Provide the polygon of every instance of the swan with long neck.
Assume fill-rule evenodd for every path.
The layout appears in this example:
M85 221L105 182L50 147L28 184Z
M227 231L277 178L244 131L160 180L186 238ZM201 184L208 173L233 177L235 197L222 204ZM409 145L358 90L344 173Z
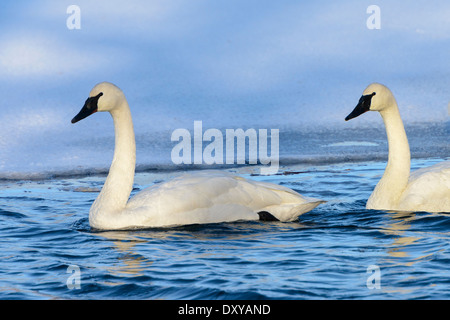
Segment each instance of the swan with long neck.
M107 82L102 82L94 87L80 112L71 121L75 123L98 111L109 112L113 118L115 133L115 149L112 163L102 190L92 205L89 214L89 221L92 228L104 230L157 227L167 227L180 225L258 220L294 221L300 215L313 209L324 201L305 197L288 188L274 184L249 180L230 173L218 171L205 171L194 174L186 174L161 184L156 184L138 193L129 200L134 180L136 157L136 146L131 112L124 94L117 86Z
M384 173L367 202L366 207L370 209L387 210L410 211L444 212L450 212L450 161L445 161L430 167L420 169L410 174L410 151L407 137L397 103L391 91L384 85L377 83L371 83L364 91L356 107L344 120L348 121L368 111L378 111L383 119L386 130L389 148L388 162Z

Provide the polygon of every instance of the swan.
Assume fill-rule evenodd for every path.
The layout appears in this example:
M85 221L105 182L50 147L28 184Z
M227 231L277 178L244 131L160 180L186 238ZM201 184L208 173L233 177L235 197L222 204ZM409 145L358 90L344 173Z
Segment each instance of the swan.
M368 111L378 111L383 119L386 129L389 148L388 162L383 175L373 191L366 204L367 209L406 211L450 212L450 161L445 161L426 168L422 168L410 174L410 151L408 141L397 103L390 89L380 83L371 83L364 91L356 107L344 120L348 121Z
M99 194L89 210L89 223L92 228L102 230L112 230L136 228L167 227L183 225L258 220L277 220L285 222L293 221L300 215L313 209L324 201L317 199L305 197L287 187L265 182L248 180L228 172L207 170L196 174L192 173L183 175L163 183L153 185L141 191L129 200L134 180L136 157L136 148L132 117L128 103L122 90L111 83L103 82L96 85L91 91L83 107L71 122L75 123L98 111L109 112L113 119L115 131L115 148L112 163L106 180Z

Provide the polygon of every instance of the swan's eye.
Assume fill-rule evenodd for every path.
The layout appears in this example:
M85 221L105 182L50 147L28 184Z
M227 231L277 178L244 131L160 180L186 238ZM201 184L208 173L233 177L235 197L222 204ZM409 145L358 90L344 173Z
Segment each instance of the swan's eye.
M377 94L374 91L372 94L364 96L361 97L360 103L362 103L364 108L366 111L370 110L371 103L372 101L372 97Z
M91 97L88 98L85 103L86 107L89 109L97 110L98 108L98 101L99 99L103 94L101 91L98 95Z
M98 95L91 97L88 98L86 102L87 107L90 109L97 110L98 108L98 101L99 99L103 94L101 91Z
M103 94L101 91L98 95L90 98L91 99L97 103L99 99Z

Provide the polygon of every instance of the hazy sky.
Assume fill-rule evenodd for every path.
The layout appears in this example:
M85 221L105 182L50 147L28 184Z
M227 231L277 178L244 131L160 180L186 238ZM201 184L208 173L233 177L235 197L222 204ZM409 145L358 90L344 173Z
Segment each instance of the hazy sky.
M447 108L450 98L450 1L375 1L280 1L242 0L80 1L55 1L1 1L0 8L0 149L4 154L16 154L23 149L28 151L38 147L36 141L76 143L75 137L102 136L112 135L110 122L101 117L72 126L69 120L78 112L92 87L100 81L111 81L123 89L132 108L137 133L143 133L192 126L193 120L200 120L209 127L241 127L245 125L272 127L299 125L343 125L343 119L354 106L365 87L373 81L385 83L394 92L406 121L444 121L448 119ZM373 3L380 8L380 29L368 29L367 20L372 16L366 10ZM80 9L80 29L69 29L67 7L77 5ZM364 125L375 119L375 114L346 125L353 126Z

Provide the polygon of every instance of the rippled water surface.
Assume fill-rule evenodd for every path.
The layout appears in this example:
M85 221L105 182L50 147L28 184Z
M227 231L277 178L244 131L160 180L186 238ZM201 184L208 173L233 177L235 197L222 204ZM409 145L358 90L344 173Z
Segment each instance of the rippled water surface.
M0 5L0 218L0 299L450 299L450 219L448 214L406 213L366 210L364 205L384 170L388 149L385 126L377 112L369 112L349 122L343 121L357 103L365 87L376 80L392 89L404 122L415 169L450 159L450 137L449 1L377 1L375 8L366 1L156 1L76 1L74 6L65 1L2 1ZM112 82L123 90L131 110L136 140L137 173L133 193L182 173L208 167L204 164L175 166L172 156L175 129L190 133L192 154L213 142L204 135L209 128L225 136L228 129L256 130L260 149L262 129L268 131L272 156L272 129L279 130L279 175L261 176L257 167L224 165L215 169L233 170L245 177L281 184L307 195L329 201L291 223L257 222L196 225L174 228L99 233L89 227L88 211L102 186L114 152L114 123L108 114L99 112L75 124L70 124L85 102L93 85L102 81ZM369 22L381 19L381 30L371 30ZM81 29L70 27L78 19ZM201 130L196 130L196 122L201 122Z
M450 299L450 273L448 267L450 260L450 217L446 214L385 212L365 209L365 203L384 169L385 162L344 163L321 166L298 166L282 167L279 175L267 176L250 175L250 168L234 169L247 178L267 181L288 186L305 195L327 199L327 203L302 216L294 223L261 222L229 223L131 231L99 232L90 229L88 221L89 208L104 180L104 176L95 176L22 182L5 180L1 185L0 202L0 299L276 299ZM134 191L177 175L181 172L150 173L137 173ZM430 165L443 159L417 160L413 160L413 169Z

